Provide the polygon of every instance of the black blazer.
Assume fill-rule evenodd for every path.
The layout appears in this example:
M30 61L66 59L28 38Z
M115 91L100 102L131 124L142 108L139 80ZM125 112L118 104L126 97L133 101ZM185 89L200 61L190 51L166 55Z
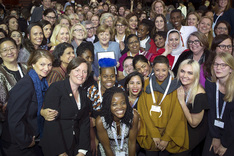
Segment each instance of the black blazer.
M74 135L77 142L75 145L74 151L78 152L78 148L79 149L89 150L90 146L89 130L90 123L89 120L89 116L87 94L83 88L79 87L79 91L81 103L81 108L82 109L78 110L77 104L74 98L71 88L70 83L68 78L65 80L53 83L49 88L45 96L44 109L49 108L57 110L59 113L54 121L45 121L44 125L44 129L43 136L40 143L42 147L43 152L45 156L52 156L60 154L66 152L71 149L74 144ZM75 132L75 135L72 133Z
M7 118L6 122L4 122L3 128L2 139L7 142L11 143L18 144L21 149L27 148L31 143L32 141L33 136L37 136L39 135L37 127L37 116L38 104L33 82L30 76L29 75L25 75L11 90L9 93L9 98L7 106Z

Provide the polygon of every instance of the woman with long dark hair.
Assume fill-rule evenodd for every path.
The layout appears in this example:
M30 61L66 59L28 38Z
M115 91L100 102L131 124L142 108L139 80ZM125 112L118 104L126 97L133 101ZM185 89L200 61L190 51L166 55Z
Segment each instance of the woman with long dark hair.
M33 23L28 26L25 37L23 44L23 48L21 48L19 53L18 60L20 62L27 62L31 53L35 52L35 50L39 49L42 43L43 39L43 31L41 25L37 23Z

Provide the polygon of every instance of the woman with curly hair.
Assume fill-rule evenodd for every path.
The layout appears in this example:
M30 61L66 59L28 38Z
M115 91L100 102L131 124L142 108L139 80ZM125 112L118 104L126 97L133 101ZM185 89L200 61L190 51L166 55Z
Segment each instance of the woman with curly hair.
M97 131L98 136L100 141L99 146L100 144L100 151L102 155L114 156L115 155L124 155L135 156L136 143L137 131L139 116L135 110L134 112L129 103L128 98L125 92L121 89L117 87L113 87L106 90L103 96L103 106L101 111L101 115L97 117L96 121Z
M53 83L54 82L60 81L65 79L67 71L67 67L69 63L75 56L74 52L73 47L71 44L64 42L65 43L61 43L55 47L55 50L53 52L54 57L53 66L52 70L50 74L47 78L48 82L49 85Z

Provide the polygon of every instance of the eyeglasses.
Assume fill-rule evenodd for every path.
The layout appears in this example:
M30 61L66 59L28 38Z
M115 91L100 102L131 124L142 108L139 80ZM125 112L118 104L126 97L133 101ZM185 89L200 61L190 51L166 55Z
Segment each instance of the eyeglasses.
M199 40L195 40L193 41L189 40L188 43L189 45L193 45L192 44L196 45L200 44L200 41Z
M74 29L74 33L75 31L82 32L85 30L81 29Z
M94 29L94 27L89 27L91 28L86 28L87 31Z
M218 68L219 65L221 69L225 69L228 65L224 63L222 63L218 64L220 63L214 63L213 67L214 65L214 68Z
M227 47L228 51L230 48L231 50L233 46L231 45L220 45L216 46L218 47L222 50L226 49Z
M116 25L117 28L121 28L125 27L125 25L117 24Z
M55 20L56 18L57 17L47 16L46 16L48 19Z
M10 51L11 52L15 52L16 51L16 47L9 47L11 48L6 48L1 50L1 54L4 55L5 55Z
M224 27L217 27L217 29L221 31L222 30L227 31L228 29Z

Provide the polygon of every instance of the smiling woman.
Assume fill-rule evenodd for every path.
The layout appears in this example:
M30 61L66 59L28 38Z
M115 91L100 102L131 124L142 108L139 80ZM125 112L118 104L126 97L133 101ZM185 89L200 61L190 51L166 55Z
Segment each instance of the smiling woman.
M87 31L85 27L81 24L79 23L75 24L74 24L71 29L72 38L72 42L71 43L73 46L75 50L75 53L77 48L87 37Z
M189 137L189 150L184 152L183 154L186 155L201 155L202 151L201 150L203 145L201 143L205 140L208 130L208 111L209 107L206 93L202 86L199 83L200 66L197 61L195 61L191 59L186 59L180 64L177 76L177 80L178 78L182 84L182 86L181 87L177 89L177 96L180 103L182 109L187 120L188 129Z
M137 131L139 116L131 107L128 101L127 96L122 89L115 87L106 90L103 96L103 107L101 111L101 115L96 119L97 133L101 142L99 143L101 155L106 156L104 155L112 156L116 155L117 156L124 155L135 156L136 148L136 143Z
M44 132L43 136L41 140L41 145L45 156L58 155L85 155L88 151L90 146L89 129L90 122L89 121L88 100L86 95L86 91L80 87L86 80L91 70L91 66L82 58L78 57L69 62L67 68L67 72L69 77L62 81L52 84L49 88L45 96L44 108L46 109L49 108L58 111L59 117L46 121L44 125Z
M69 29L68 27L64 25L58 24L54 29L50 40L51 42L52 47L51 47L50 51L53 51L55 47L56 46L60 43L66 42L69 43L71 42L71 38Z
M29 25L26 31L25 39L23 43L23 48L21 48L19 53L18 60L20 62L24 62L25 64L28 60L31 53L32 53L40 47L42 43L43 39L43 31L41 25L37 23L33 23Z
M65 43L60 43L60 44L56 46L55 51L54 49L53 54L55 58L53 64L53 68L50 74L47 79L50 86L54 81L55 82L59 81L64 80L67 72L67 67L69 63L75 56L74 52L73 47L71 44L67 43L63 42Z
M4 152L4 154L8 155L23 155L27 156L38 155L43 155L38 145L38 141L34 140L39 140L43 132L44 118L40 115L40 111L43 105L44 97L45 93L48 89L48 85L45 77L51 72L53 58L52 54L47 51L43 50L37 50L31 54L28 63L28 74L23 77L12 89L9 95L7 111L8 111L6 120L5 125L3 131L2 139L4 143L2 143Z
M141 119L140 128L137 139L141 147L146 150L146 155L168 155L182 152L188 149L189 143L187 127L187 123L177 97L177 92L176 90L180 85L177 80L173 79L169 72L169 62L166 57L161 55L156 57L153 62L153 71L149 79L145 80L145 86L144 90L139 98L137 109L140 115ZM181 137L174 137L179 136Z

